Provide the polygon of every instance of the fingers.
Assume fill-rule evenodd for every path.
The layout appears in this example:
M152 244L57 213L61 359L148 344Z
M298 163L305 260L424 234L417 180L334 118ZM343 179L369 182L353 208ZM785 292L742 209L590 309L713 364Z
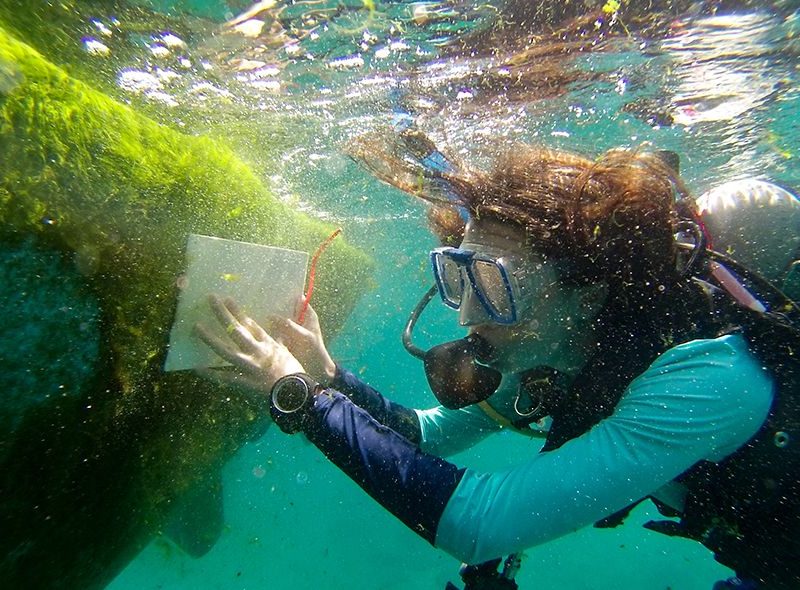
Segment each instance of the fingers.
M319 319L317 314L313 307L309 303L307 310L304 325L308 328L313 331L319 331Z
M249 331L255 340L263 342L270 339L268 332L263 329L255 320L245 314L234 300L230 297L226 297L223 302L235 319Z
M247 317L245 320L245 325L251 333L255 339L262 342L267 340L270 336L256 321L251 318Z
M305 317L302 325L312 331L318 330L319 324L319 320L317 314L309 302L306 307ZM301 296L296 300L294 318L298 317L305 303L305 298Z
M245 352L251 352L256 349L258 341L264 341L268 336L255 321L245 315L231 297L223 299L215 295L210 295L209 300L211 308L218 320L225 328L226 332L235 343Z
M201 340L207 344L215 353L228 362L240 366L247 363L249 358L238 350L233 349L230 345L215 334L202 324L195 325L195 332Z
M293 320L288 318L275 316L271 319L273 327L278 333L281 339L285 339L294 340L298 338L305 339L313 338L313 333Z

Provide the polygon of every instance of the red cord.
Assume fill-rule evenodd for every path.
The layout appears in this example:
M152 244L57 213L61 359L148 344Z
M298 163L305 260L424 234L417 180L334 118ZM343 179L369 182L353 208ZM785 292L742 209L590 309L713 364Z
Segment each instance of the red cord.
M305 315L313 293L316 269L317 262L321 254L342 231L342 229L338 228L323 242L322 242L313 255L310 266L307 292L305 296L299 313L297 322L301 325L304 323Z

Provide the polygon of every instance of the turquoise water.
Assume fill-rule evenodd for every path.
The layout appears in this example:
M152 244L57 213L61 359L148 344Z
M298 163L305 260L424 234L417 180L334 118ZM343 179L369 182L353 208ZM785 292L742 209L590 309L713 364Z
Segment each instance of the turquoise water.
M720 182L749 174L800 188L797 63L800 16L788 2L744 2L726 15L703 16L665 2L664 11L674 13L668 33L637 34L636 28L595 52L590 48L570 57L569 66L580 75L550 92L489 87L485 75L511 48L503 47L493 56L444 55L462 38L501 17L515 19L500 3L436 2L376 2L374 11L365 2L283 2L253 17L281 25L270 34L236 36L222 24L249 8L246 2L152 0L138 3L158 10L165 18L159 29L108 41L101 30L115 27L110 9L71 32L83 48L86 65L101 60L111 94L173 127L219 136L231 120L230 144L282 198L299 209L340 225L348 239L370 253L376 261L375 288L364 295L342 332L328 344L336 357L394 400L417 408L433 404L420 363L405 353L399 339L408 314L430 283L426 252L437 244L426 228L424 207L375 181L343 154L348 139L388 121L397 102L415 105L420 126L461 152L482 159L500 144L521 140L539 142L595 154L614 147L650 144L680 152L685 182L697 194ZM433 589L457 580L458 562L426 544L383 510L309 445L271 429L259 441L245 445L223 469L225 523L221 538L203 558L190 558L163 536L155 539L108 586L111 590L300 588ZM614 530L587 529L527 552L518 580L522 589L708 590L714 581L730 574L699 545L650 533L637 525L654 516L648 507L639 507L624 526ZM493 470L518 463L537 451L536 443L506 432L453 459L461 465ZM459 333L452 316L437 308L426 312L423 343L442 342ZM166 36L163 22L173 23L179 43ZM541 23L541 32L552 28L551 19Z

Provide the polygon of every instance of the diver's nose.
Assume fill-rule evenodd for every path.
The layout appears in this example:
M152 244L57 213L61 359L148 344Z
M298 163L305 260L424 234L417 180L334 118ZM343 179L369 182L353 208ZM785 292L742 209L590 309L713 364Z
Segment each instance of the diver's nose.
M469 283L464 288L460 307L459 305L459 322L461 326L470 326L488 323L491 319L485 310L478 297Z

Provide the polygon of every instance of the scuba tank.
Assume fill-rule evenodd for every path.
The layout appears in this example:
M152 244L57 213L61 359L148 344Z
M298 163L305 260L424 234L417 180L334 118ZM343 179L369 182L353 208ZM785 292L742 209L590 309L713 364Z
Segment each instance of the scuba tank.
M800 199L789 191L773 183L753 178L745 178L724 183L702 194L697 200L698 210L708 240L707 247L726 255L744 266L757 272L794 301L800 301Z

